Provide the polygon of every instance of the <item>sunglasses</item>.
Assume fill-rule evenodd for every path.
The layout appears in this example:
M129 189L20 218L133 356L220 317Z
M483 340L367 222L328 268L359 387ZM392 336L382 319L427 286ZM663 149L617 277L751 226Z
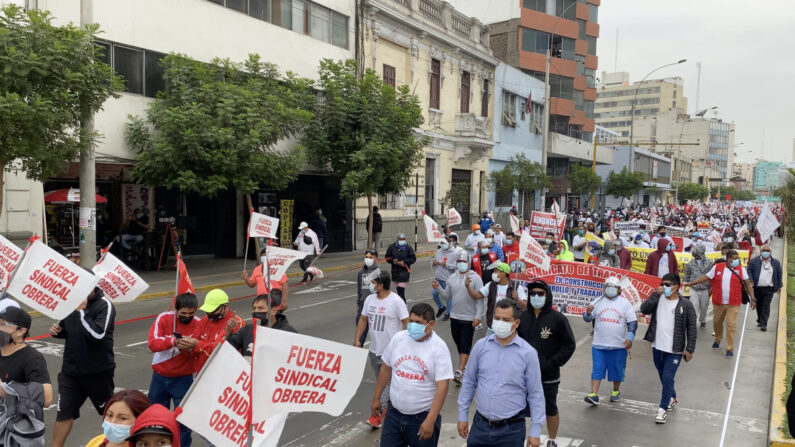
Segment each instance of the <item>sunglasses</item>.
M669 282L665 282L660 285L667 287L671 287L675 286L675 285Z

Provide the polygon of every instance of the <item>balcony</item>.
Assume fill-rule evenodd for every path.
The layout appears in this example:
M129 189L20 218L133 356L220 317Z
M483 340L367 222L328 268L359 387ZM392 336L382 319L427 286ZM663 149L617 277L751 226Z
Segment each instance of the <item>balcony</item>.
M456 136L464 137L488 139L490 132L489 119L472 113L456 114L456 125L455 132Z
M380 4L398 5L407 11L407 15L429 22L447 32L475 44L481 50L490 52L489 45L489 29L476 18L471 18L454 9L448 2L440 0L368 0L372 7Z
M490 149L494 146L494 142L491 138L491 128L489 119L472 113L456 114L455 143L455 148L454 161L458 161L466 157L470 158L474 161L482 160L488 157Z
M549 144L549 156L565 157L578 162L592 162L593 158L593 143L553 132L551 132ZM597 146L596 159L598 165L612 165L614 162L614 151L612 146Z

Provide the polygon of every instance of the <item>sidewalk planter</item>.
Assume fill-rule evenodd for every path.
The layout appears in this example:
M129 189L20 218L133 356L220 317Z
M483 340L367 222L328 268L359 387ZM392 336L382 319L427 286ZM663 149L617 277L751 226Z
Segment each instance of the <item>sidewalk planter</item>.
M787 303L790 299L788 291L788 276L787 265L789 244L785 241L785 248L783 252L782 268L783 272L783 296L779 296L779 310L776 340L774 374L773 379L773 391L771 399L771 406L769 428L769 446L795 446L795 440L788 436L788 429L786 421L786 414L785 401L787 397L787 388L790 378L787 373Z

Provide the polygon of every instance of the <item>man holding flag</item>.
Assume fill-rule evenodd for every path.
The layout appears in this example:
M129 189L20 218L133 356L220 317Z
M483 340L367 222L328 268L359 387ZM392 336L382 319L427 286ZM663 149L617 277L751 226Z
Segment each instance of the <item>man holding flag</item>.
M205 317L199 321L196 332L198 336L198 342L194 349L197 355L195 370L198 374L215 348L224 341L225 337L245 326L243 319L234 313L229 306L228 296L222 289L213 289L206 294L204 304L198 309L206 313Z

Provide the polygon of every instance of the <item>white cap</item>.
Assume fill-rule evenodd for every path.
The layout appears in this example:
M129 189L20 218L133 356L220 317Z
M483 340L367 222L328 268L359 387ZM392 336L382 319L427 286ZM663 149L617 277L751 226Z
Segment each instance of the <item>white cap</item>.
M620 287L620 282L619 278L615 277L610 277L606 279L604 284L605 286L606 287L610 285L617 287Z
M301 222L299 225L299 230L300 230L304 229L308 227L308 224L305 222Z

